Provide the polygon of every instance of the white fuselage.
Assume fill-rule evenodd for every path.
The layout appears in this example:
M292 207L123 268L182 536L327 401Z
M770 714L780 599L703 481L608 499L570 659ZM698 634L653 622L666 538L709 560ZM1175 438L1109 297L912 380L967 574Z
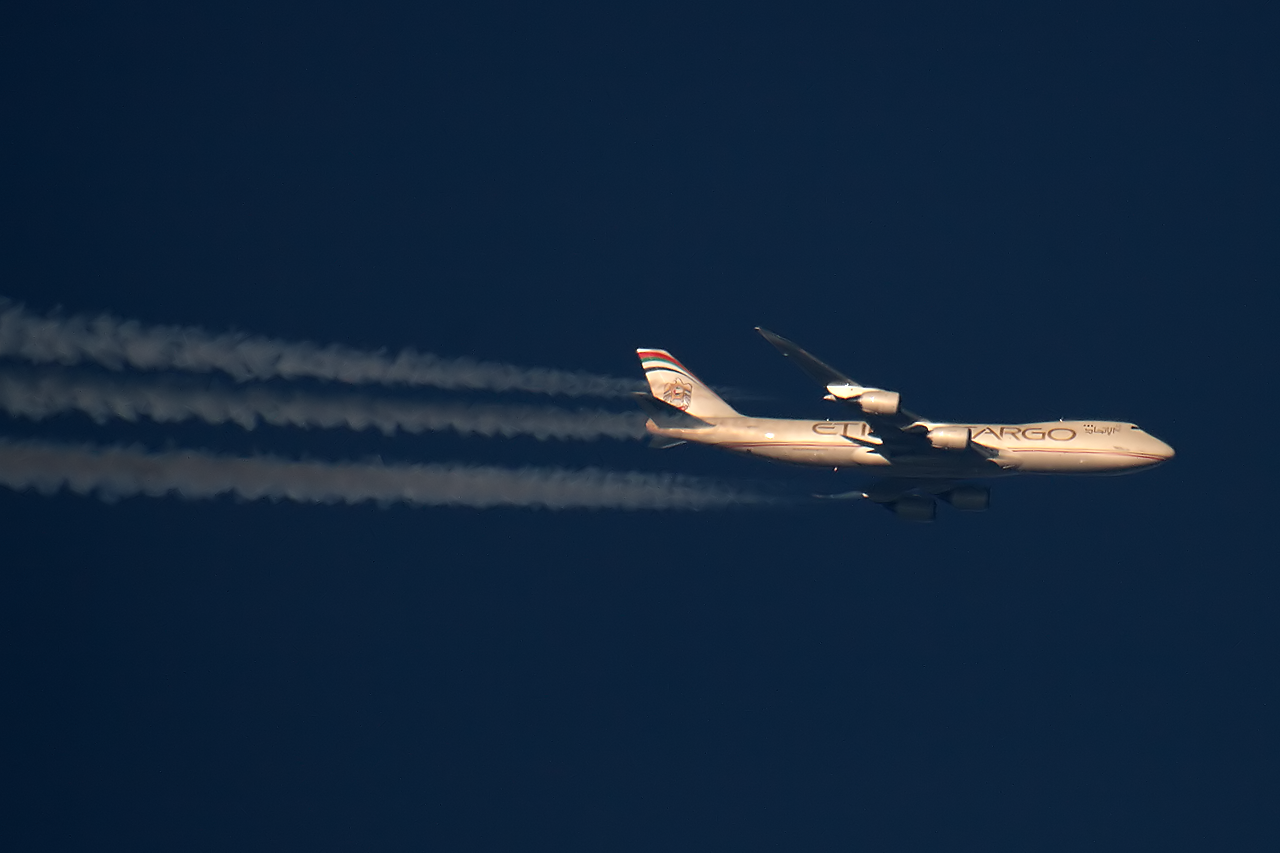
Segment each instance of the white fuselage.
M1103 421L1060 421L1011 425L997 424L930 424L931 427L967 427L971 432L972 442L993 452L989 461L970 451L932 449L918 455L886 454L861 442L876 442L870 426L864 421L799 420L741 417L705 418L710 428L686 429L659 428L651 419L646 428L653 434L793 464L838 468L855 466L873 473L902 477L941 478L991 477L1021 473L1068 474L1121 474L1149 468L1173 458L1173 448L1130 423Z

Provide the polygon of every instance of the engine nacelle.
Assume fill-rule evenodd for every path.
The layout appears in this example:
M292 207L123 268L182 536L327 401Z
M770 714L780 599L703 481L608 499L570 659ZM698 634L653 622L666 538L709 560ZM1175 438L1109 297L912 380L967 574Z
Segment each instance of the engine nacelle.
M865 413L878 415L892 415L899 412L900 396L898 392L878 390L864 392L857 398L860 406Z
M907 494L893 502L892 509L896 516L901 519L914 522L931 522L935 520L936 510L936 502L930 497L914 494Z
M965 450L970 446L971 438L971 430L966 427L936 427L928 431L928 438L933 448L952 450Z
M945 493L944 498L956 509L962 511L986 511L990 505L990 490L984 487L976 486L960 486Z

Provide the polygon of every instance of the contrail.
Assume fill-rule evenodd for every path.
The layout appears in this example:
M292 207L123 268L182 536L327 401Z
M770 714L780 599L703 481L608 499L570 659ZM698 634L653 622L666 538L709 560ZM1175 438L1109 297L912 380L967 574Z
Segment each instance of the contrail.
M189 380L107 376L64 371L0 370L0 410L37 421L67 411L82 411L100 423L112 418L134 421L144 417L163 424L196 419L212 424L234 423L251 430L260 423L307 428L377 429L389 435L399 431L417 433L449 430L468 435L495 437L526 435L542 440L636 439L646 437L644 414L591 410L574 411L550 406L488 405L464 403L436 403L381 398L347 393L315 394L258 386L206 387Z
M33 489L43 494L53 494L64 488L77 494L94 494L107 501L134 495L162 496L172 493L190 500L231 494L251 501L263 498L311 503L404 503L423 506L574 508L637 510L691 510L767 504L772 500L700 479L673 475L587 469L528 468L513 469L460 465L420 465L398 466L289 460L271 456L233 457L194 451L154 452L137 448L74 446L32 441L0 441L0 484L16 490Z
M406 349L394 355L360 350L336 344L322 346L307 342L292 342L238 333L214 334L197 327L168 325L150 326L104 314L98 316L42 317L28 313L22 305L0 298L0 355L45 364L73 365L91 362L110 369L175 370L205 373L222 372L240 381L250 380L310 378L353 384L393 384L496 391L519 391L569 396L619 397L642 388L642 384L626 379L545 368L527 368L463 358L450 359Z

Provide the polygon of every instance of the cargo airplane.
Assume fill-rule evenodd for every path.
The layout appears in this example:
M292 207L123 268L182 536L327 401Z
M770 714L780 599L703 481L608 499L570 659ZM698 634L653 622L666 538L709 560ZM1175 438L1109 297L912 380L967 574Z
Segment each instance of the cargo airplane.
M808 420L747 417L736 411L665 350L645 348L637 350L651 393L636 392L635 398L649 416L646 426L655 448L666 448L689 442L794 464L834 468L849 467L884 477L866 489L827 497L865 499L883 506L909 521L933 521L938 498L963 511L980 511L989 508L990 489L965 481L1020 474L1121 474L1151 468L1174 457L1174 449L1131 423L1108 421L1056 421L1008 425L1004 424L936 422L900 407L900 393L862 385L782 337L758 327L759 334L827 390L825 399L850 404L858 414L846 420Z

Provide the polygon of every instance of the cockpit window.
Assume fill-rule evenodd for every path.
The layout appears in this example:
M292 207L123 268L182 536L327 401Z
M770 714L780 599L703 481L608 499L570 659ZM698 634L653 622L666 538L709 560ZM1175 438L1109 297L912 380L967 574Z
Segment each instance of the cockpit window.
M1131 430L1137 430L1140 428L1136 425L1131 424L1129 425Z

